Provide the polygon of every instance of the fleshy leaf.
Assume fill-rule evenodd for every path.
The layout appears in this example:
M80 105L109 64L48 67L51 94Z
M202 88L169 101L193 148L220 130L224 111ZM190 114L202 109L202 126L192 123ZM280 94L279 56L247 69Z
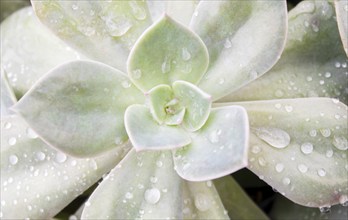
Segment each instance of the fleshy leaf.
M230 218L238 220L248 220L252 219L263 220L267 220L269 219L255 203L251 199L243 190L235 180L230 176L227 176L214 180L214 184L227 211Z
M278 191L296 203L311 207L322 207L345 202L348 198L348 165L347 158L348 154L347 133L347 106L334 99L324 98L306 98L302 99L290 99L236 103L246 108L249 116L251 131L250 137L249 164L248 168Z
M345 0L335 0L335 4L336 14L339 31L341 38L347 57L348 57L348 2Z
M144 91L147 91L160 84L164 84L171 85L174 81L181 80L187 81L193 83L197 83L206 71L209 61L207 49L201 39L194 33L165 15L164 17L147 30L145 32L136 43L128 59L128 73L136 86Z
M153 118L148 108L142 105L133 105L128 107L125 114L125 126L129 137L134 147L137 151L146 150L159 150L176 148L184 146L191 142L190 136L181 128L177 126L173 126L161 125L156 122Z
M133 46L135 42L142 33L151 23L151 19L146 7L146 3L141 1L49 1L31 0L36 13L42 22L54 32L58 36L70 45L91 58L100 61L124 71L126 70L126 61L130 50Z
M172 100L173 98L173 93L171 87L168 85L158 85L149 91L148 94L150 106L150 109L154 119L159 123L162 124L165 119L167 114L165 110L166 104Z
M210 111L212 101L211 100L211 96L198 88L194 85L190 83L183 81L177 81L173 83L173 91L175 96L179 101L180 104L185 107L186 110L183 123L184 127L190 131L196 131L202 127L208 119Z
M12 114L12 113L9 108L17 102L17 101L12 89L8 83L7 78L2 68L1 69L1 107L0 105L1 111L1 117Z
M88 159L79 159L73 158L51 148L42 141L20 117L16 116L1 117L1 208L0 215L2 219L50 219L53 217L68 204L92 185L100 179L102 175L116 165L130 147L129 145L115 150L104 156Z
M170 0L163 0L161 1L147 1L147 3L153 21L157 21L163 14L164 13L168 14L169 16L182 24L188 26L191 20L193 14L196 7L199 2L199 0L178 0L174 1Z
M174 155L175 168L180 176L186 180L195 181L201 181L208 180L224 176L236 171L246 166L247 162L248 139L249 133L248 118L245 110L239 106L229 106L225 107L213 109L205 125L200 130L195 133L192 133L192 143L189 145L175 151Z
M221 219L226 218L223 212L223 207L214 187L211 183L207 185L204 183L191 183L183 181L176 173L173 168L173 164L170 152L148 152L136 153L132 150L117 167L107 176L90 197L82 214L82 219L168 219L199 219L203 218L214 219Z
M212 95L215 100L224 96L260 76L270 69L280 57L284 47L287 29L287 13L285 0L277 1L202 1L198 6L190 25L191 29L201 37L209 50L210 60L210 65L208 71L203 78L199 85L203 90Z
M348 219L348 206L344 206L338 205L328 208L322 209L323 213L317 208L311 208L298 205L287 199L278 195L271 210L270 215L274 220L292 220L296 219L317 220L344 220Z
M32 85L42 76L50 70L60 64L69 61L75 60L80 58L79 54L71 49L47 29L38 19L33 12L32 8L28 7L20 10L1 23L1 66L5 71L9 80L10 85L12 86L16 95L20 97L31 88Z
M127 139L127 135L124 127L124 111L130 104L143 102L143 95L131 84L126 75L115 69L100 63L88 61L75 61L58 67L46 75L15 105L14 109L19 112L35 131L47 142L54 147L73 156L85 157L102 153L124 143Z
M343 103L348 103L347 76L347 58L342 46L338 30L333 8L331 4L325 1L304 1L299 3L297 7L290 11L289 18L289 30L288 39L284 53L278 63L266 74L245 87L220 100L224 102L233 101L264 100L286 98L318 97L332 97L339 98Z

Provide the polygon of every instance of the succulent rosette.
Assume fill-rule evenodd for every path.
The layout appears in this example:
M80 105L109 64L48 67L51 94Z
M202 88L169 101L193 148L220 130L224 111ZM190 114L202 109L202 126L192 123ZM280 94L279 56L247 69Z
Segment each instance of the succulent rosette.
M226 219L238 216L231 208L225 208L212 180L228 175L246 166L284 195L297 203L312 207L325 207L340 203L344 204L348 201L347 176L347 106L339 101L346 103L347 56L344 50L347 29L345 23L343 1L336 3L337 21L334 17L335 9L329 2L304 2L290 12L289 19L285 0L273 1L32 1L33 8L23 8L1 23L2 46L1 87L1 176L1 217L6 219L17 218L51 218L103 176L102 180L84 205L81 219ZM229 178L227 191L241 192L239 187ZM328 53L318 53L318 46L327 48ZM329 30L337 30L337 22L340 29L328 36ZM22 212L13 212L13 206ZM340 32L344 46L340 42Z

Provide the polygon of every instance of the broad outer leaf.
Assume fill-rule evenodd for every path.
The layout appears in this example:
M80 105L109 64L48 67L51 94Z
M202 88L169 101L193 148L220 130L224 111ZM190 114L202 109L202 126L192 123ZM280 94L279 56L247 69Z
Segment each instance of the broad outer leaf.
M286 98L318 97L334 97L338 98L344 103L348 103L347 76L348 69L347 64L348 60L341 43L336 20L333 6L329 3L325 1L303 1L289 13L289 31L288 38L285 50L279 62L266 74L256 81L220 100L224 102L233 101L264 100Z
M227 176L220 178L213 181L216 188L225 207L228 212L228 214L231 219L242 220L251 220L249 219L265 220L269 219L263 212L251 199L243 190L239 184L230 176Z
M145 31L135 45L128 59L128 73L136 86L145 92L160 84L166 84L171 85L174 81L181 80L187 81L195 84L201 79L207 68L209 60L207 50L201 39L194 33L185 27L171 19L165 14L160 20L151 27Z
M198 131L191 134L192 143L189 145L179 149L173 153L175 165L175 168L180 176L186 180L195 181L200 181L209 180L227 175L240 169L245 167L247 164L247 156L249 131L248 118L245 109L239 106L228 106L226 107L212 109L212 110L208 119L204 126Z
M33 12L32 8L28 7L18 11L1 23L1 66L5 71L9 80L9 82L17 96L21 96L30 89L33 84L41 77L50 70L58 65L68 61L79 59L80 55L71 49L47 29L37 18Z
M204 218L213 219L219 219L226 218L223 211L224 209L213 185L204 183L191 183L183 181L174 170L170 152L148 152L136 153L133 149L124 159L103 181L90 197L86 204L82 215L82 219L165 219L200 219Z
M10 85L8 83L7 78L2 68L1 69L1 107L0 105L1 111L1 117L12 114L12 112L9 108L13 106L17 101L17 100Z
M341 38L347 57L348 57L348 2L345 0L335 0L335 4L336 14L339 31Z
M117 70L103 64L89 61L75 61L58 67L46 75L15 105L14 109L19 112L35 131L47 142L54 147L74 156L85 157L102 153L124 143L127 139L127 135L124 127L124 111L130 104L143 102L143 95L131 84L126 75Z
M347 106L335 100L327 98L306 98L304 99L289 99L238 103L247 109L250 121L251 133L250 137L249 164L248 168L286 197L299 204L311 207L323 207L348 201L348 163L347 158L348 154L347 133Z
M32 0L32 4L38 17L49 28L58 36L70 45L91 58L103 62L123 71L126 71L126 60L130 50L135 42L142 33L151 23L151 19L146 7L146 3L141 1L62 1Z
M40 140L37 136L22 119L17 116L1 117L1 206L0 217L3 219L50 219L74 199L102 177L102 175L107 172L118 163L130 146L128 145L122 148L117 149L104 156L88 159L79 159L73 158L53 149Z
M125 113L125 126L130 140L137 151L146 150L156 150L171 149L181 147L191 143L191 139L189 135L185 130L180 127L176 126L170 126L165 124L161 125L156 122L153 118L150 112L150 109L142 105L133 105L128 107Z
M201 1L197 8L190 25L191 29L201 37L209 50L210 60L210 65L208 71L203 78L199 85L203 90L212 95L214 100L222 97L260 76L270 69L280 57L284 47L287 28L287 13L285 0L277 1Z
M170 0L163 0L159 1L147 1L147 4L149 8L149 11L154 22L158 20L163 14L164 13L168 14L169 16L182 24L188 26L190 22L195 9L199 2L199 0L178 0L174 1Z

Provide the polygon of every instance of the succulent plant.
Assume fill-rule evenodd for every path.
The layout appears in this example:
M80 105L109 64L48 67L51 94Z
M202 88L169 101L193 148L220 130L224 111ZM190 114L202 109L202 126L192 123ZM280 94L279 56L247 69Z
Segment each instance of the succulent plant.
M20 9L1 23L2 64L1 71L1 219L31 218L44 219L53 217L96 182L101 181L80 209L79 219L267 219L266 215L255 206L229 174L246 167L282 194L294 202L307 207L319 207L324 213L334 204L348 204L347 83L347 1L303 1L288 13L286 0L267 1L40 1L34 0L31 7Z

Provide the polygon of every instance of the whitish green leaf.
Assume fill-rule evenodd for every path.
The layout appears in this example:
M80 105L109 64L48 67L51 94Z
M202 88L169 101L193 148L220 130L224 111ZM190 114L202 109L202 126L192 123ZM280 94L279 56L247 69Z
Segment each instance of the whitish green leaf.
M133 105L128 107L125 114L125 126L130 139L134 147L137 151L146 150L159 150L176 148L184 146L191 142L190 136L181 128L177 126L159 125L153 118L150 112L150 109L142 105Z
M322 207L345 202L348 198L348 175L347 112L347 106L335 100L327 98L307 98L303 99L290 99L237 103L247 109L251 127L249 157L249 164L248 168L278 191L293 201L299 204L312 207Z
M184 81L177 81L173 83L173 90L175 97L179 100L180 105L184 106L186 110L183 122L183 126L190 131L196 131L202 127L208 119L211 107L211 96L192 84Z
M191 181L201 181L208 180L224 176L236 171L246 166L247 164L247 156L249 131L248 120L246 112L241 106L228 106L226 107L212 109L209 117L205 125L200 130L195 133L192 133L192 143L189 145L177 150L174 155L175 168L180 176Z
M1 65L8 77L10 85L12 86L16 95L21 96L30 89L33 84L42 76L47 72L58 65L65 62L75 60L80 58L79 54L71 49L47 29L37 18L33 12L32 8L24 8L15 13L1 24Z
M42 22L54 32L58 36L70 45L83 53L89 57L105 63L124 71L126 70L126 60L130 50L135 42L141 34L151 23L151 19L146 7L146 3L142 1L53 1L31 0L36 13Z
M1 111L1 117L12 114L12 112L9 108L17 102L16 98L11 87L8 83L7 78L2 68L1 69L1 107L0 105Z
M228 212L228 214L231 219L242 220L248 220L252 219L265 220L269 219L263 212L251 199L243 190L235 180L230 176L225 177L214 180L215 186L225 207Z
M193 14L196 7L199 2L199 0L178 0L174 1L168 0L164 0L160 1L147 1L147 3L153 21L157 21L163 14L164 13L168 14L169 16L182 24L186 25L188 26L191 20Z
M156 152L136 153L133 149L124 159L103 181L91 196L87 202L82 215L82 219L164 219L168 218L173 219L200 219L204 218L213 219L221 219L225 217L223 213L224 209L213 185L204 183L191 183L183 181L176 173L173 168L173 164L170 152Z
M334 13L334 9L331 4L325 1L303 1L289 13L289 31L287 44L284 52L278 63L266 74L256 81L222 99L221 101L237 101L262 100L286 98L318 97L334 97L339 98L342 102L347 103L348 92L347 87L347 57L340 42L340 38Z
M191 31L165 15L160 20L146 31L137 42L132 51L128 59L128 73L135 85L144 91L147 91L160 84L166 84L171 85L174 81L181 80L187 81L192 83L196 83L201 79L207 68L209 62L207 49L201 39Z
M348 2L345 0L335 0L335 5L337 21L340 34L343 45L347 56L348 56Z
M340 205L337 205L330 208L322 209L323 213L317 208L311 208L298 205L287 199L278 195L271 210L270 215L274 220L292 220L296 219L317 220L344 220L348 219L348 206L345 207Z
M107 172L118 163L130 146L119 148L107 154L107 155L89 159L79 159L73 158L53 149L45 144L31 129L22 119L16 116L1 117L1 208L0 215L2 219L49 219L53 217L69 203L98 180L106 172Z
M224 96L260 76L270 69L277 62L284 47L287 28L287 13L285 0L278 1L203 1L199 4L193 17L190 26L203 40L209 50L210 60L210 66L206 74L199 85L202 89L212 95L215 100Z
M127 139L127 135L124 126L124 111L130 104L137 103L141 103L144 99L142 94L131 84L126 75L117 70L103 64L89 61L75 61L58 67L46 75L15 105L14 109L19 112L35 131L47 142L54 147L74 156L83 157L99 154L124 143Z

